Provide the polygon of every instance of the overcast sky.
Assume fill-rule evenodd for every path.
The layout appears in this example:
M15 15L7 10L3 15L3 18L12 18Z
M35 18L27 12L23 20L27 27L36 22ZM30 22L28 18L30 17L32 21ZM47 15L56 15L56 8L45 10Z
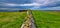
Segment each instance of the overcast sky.
M8 9L13 8L17 8L24 9L29 8L34 10L38 9L39 11L39 9L46 10L50 9L53 10L60 10L60 0L0 0L0 8L4 8L2 9L6 8L6 9L10 8Z

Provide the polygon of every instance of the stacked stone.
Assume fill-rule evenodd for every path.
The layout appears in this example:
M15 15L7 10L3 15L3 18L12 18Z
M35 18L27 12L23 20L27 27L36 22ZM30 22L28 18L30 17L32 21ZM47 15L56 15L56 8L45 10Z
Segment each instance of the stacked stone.
M34 24L34 19L33 21L32 13L29 11L27 11L27 17L24 19L26 19L24 23L22 24L21 28L36 28Z

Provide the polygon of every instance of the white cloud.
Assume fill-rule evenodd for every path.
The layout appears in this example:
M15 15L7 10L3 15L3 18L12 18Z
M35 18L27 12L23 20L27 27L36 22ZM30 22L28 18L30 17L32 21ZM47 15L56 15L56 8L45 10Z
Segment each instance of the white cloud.
M51 6L55 5L55 2L60 1L60 0L32 0L31 2L33 3L23 4L19 4L7 3L0 4L0 6L9 6L13 7L18 6L34 6L32 7L30 8L32 9L37 9L41 7L39 6L47 6L49 3L49 6L53 5Z
M3 3L5 4L0 4L1 7L1 5L4 6L39 6L42 5L38 3L34 3L26 4L15 4L7 3Z
M29 4L20 4L20 6L40 6L40 4L38 3L33 3Z
M32 1L40 4L42 5L38 6L35 6L30 9L38 9L42 6L49 6L47 5L52 6L57 5L55 3L59 1L60 1L60 0L34 0Z
M25 4L19 4L7 3L0 2L0 3L4 3L2 4L0 4L1 7L1 5L4 6L44 6L50 4L54 4L54 2L59 1L60 1L60 0L31 0L33 1L29 1L33 3Z

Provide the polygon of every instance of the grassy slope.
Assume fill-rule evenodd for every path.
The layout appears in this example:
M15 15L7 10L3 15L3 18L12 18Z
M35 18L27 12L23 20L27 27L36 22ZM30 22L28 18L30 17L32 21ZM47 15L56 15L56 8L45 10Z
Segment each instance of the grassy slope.
M36 25L37 28L60 28L60 12L50 12L38 11L32 11L34 18Z
M26 15L26 12L0 12L0 28L20 28L20 27L23 22Z

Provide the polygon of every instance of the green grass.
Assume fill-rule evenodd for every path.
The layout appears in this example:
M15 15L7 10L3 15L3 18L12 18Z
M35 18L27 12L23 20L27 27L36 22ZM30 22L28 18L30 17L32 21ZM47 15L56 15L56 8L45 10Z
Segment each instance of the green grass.
M26 12L0 12L0 28L20 28L22 24L25 19L24 19L26 15Z
M51 11L52 12L48 11L50 12L44 11L33 10L32 12L34 17L36 28L60 28L60 12L57 12Z

